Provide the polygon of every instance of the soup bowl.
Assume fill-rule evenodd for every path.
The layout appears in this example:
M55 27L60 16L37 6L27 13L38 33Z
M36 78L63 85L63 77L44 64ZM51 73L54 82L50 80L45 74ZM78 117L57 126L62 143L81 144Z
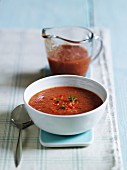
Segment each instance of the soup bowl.
M31 84L25 89L24 96L24 103L29 115L36 126L41 129L50 133L60 135L73 135L77 134L82 133L95 127L102 117L103 117L107 102L108 94L106 90L102 85L95 81L84 77L83 76L69 75L55 75L57 76L52 76L44 78L41 79L36 81ZM100 106L95 109L88 112L79 114L71 115L57 115L41 112L35 109L29 105L29 101L32 96L41 91L50 88L56 87L60 87L61 86L71 86L86 89L94 93L99 96L102 100L104 102Z

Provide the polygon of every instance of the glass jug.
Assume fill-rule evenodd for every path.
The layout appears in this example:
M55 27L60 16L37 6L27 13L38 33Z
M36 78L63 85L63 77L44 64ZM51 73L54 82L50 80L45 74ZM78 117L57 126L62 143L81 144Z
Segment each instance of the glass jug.
M51 71L54 74L71 74L85 76L89 67L90 63L98 57L101 51L102 47L102 41L99 36L97 36L90 30L86 28L82 27L70 26L65 26L67 27L50 28L46 28L42 29L42 37L45 38L45 44L47 55L47 57Z

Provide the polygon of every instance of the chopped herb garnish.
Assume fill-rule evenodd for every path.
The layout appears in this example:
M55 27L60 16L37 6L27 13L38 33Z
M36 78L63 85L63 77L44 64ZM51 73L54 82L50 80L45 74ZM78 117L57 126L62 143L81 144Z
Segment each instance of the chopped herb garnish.
M71 102L75 102L77 99L75 95L74 96L73 98L71 94L69 98L68 98Z
M63 106L61 106L64 111L66 108L64 104L61 105Z
M60 99L61 98L57 98L56 103L59 103Z

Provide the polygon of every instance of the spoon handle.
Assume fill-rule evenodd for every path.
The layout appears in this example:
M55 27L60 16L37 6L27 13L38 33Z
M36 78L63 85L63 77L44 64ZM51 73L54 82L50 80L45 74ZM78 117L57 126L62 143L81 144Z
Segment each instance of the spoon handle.
M18 140L16 148L15 157L15 162L16 168L19 164L21 159L22 151L22 128L20 128L19 133Z

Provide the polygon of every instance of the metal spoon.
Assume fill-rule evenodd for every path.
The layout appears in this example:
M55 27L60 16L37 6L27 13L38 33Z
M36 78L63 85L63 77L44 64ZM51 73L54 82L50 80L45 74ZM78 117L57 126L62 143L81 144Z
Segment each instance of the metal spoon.
M16 148L15 157L15 162L16 168L19 164L21 159L22 151L22 129L24 129L28 127L33 124L33 123L28 114L25 108L24 104L22 104L18 106L12 111L11 116L11 121L13 124L14 125L19 129L19 133L18 140Z

